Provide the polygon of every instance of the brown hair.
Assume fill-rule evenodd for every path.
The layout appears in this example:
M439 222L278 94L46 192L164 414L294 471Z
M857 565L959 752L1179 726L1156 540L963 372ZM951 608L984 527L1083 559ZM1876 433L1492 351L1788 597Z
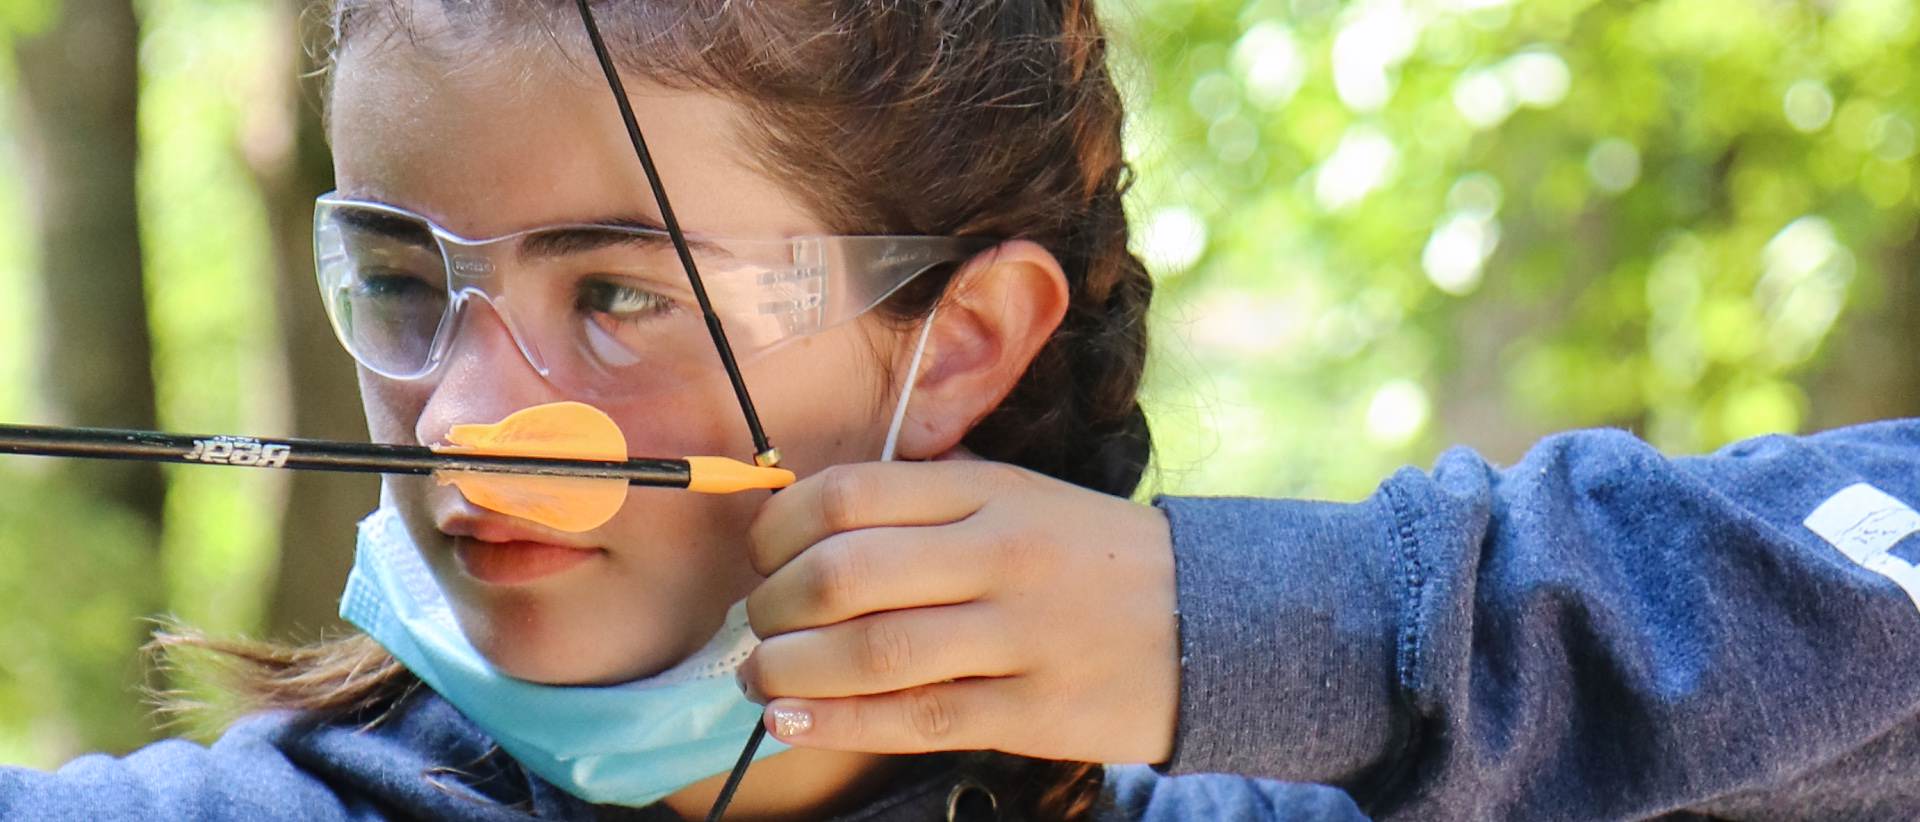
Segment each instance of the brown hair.
M1151 277L1130 250L1122 199L1132 177L1122 152L1123 106L1107 66L1106 39L1089 0L960 0L956 2L648 0L598 0L595 13L621 68L664 85L713 92L745 108L744 133L771 179L808 181L794 192L832 231L1032 239L1059 258L1072 296L1063 322L1008 397L969 433L964 442L975 453L1118 496L1133 493L1148 462L1151 435L1136 399L1144 367ZM295 649L172 634L156 644L206 646L241 664L230 684L255 706L343 713L396 699L414 679L368 638L356 635ZM1101 789L1098 766L1032 760L1008 804L1029 819L1079 819L1090 815ZM451 19L517 18L555 32L576 26L567 0L442 1ZM333 0L334 46L385 14L388 32L407 28L399 0ZM945 291L955 271L928 271L882 306L885 315L900 322L927 315ZM522 28L455 25L460 37L487 30L524 38Z

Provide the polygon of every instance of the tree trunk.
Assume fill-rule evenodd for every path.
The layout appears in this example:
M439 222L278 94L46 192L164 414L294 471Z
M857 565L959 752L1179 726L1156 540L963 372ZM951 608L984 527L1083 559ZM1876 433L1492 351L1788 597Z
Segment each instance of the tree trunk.
M63 0L59 19L50 30L15 44L27 126L25 141L46 303L46 360L41 371L48 410L66 424L153 429L156 415L135 186L138 82L136 69L137 23L128 0ZM142 517L157 535L163 511L164 482L156 466L137 463L69 461L59 466L82 486Z
M138 133L137 20L129 0L62 0L50 28L13 42L20 90L21 133L43 296L44 359L39 365L42 414L61 424L152 429L157 421L136 192ZM53 465L52 493L85 494L89 502L66 509L117 521L122 514L134 527L114 534L129 546L76 546L97 552L68 558L69 565L110 574L92 579L93 588L126 605L125 614L153 614L162 606L158 546L166 487L157 465L65 459ZM54 727L71 722L69 743L79 750L127 751L152 737L145 710L135 698L102 698L157 684L137 653L151 626L131 617L114 626L113 643L95 644L57 662L59 685L85 704L74 705L65 718L43 717ZM63 614L44 627L53 632L98 627L100 618ZM54 526L53 533L87 533L87 523Z
M242 141L250 146L271 145L272 151L251 151L247 158L266 207L274 244L281 333L291 395L291 432L294 436L361 441L367 436L351 359L341 350L324 315L314 279L311 231L314 198L332 186L332 167L319 114L316 82L303 93L302 78L313 73L302 44L314 41L321 23L302 13L299 0L280 0L277 7L288 58L273 103L281 120L275 130L291 139ZM351 564L355 523L377 503L377 483L365 476L296 471L292 476L281 531L280 561L268 610L268 633L283 638L309 638L321 630L339 625L336 606Z

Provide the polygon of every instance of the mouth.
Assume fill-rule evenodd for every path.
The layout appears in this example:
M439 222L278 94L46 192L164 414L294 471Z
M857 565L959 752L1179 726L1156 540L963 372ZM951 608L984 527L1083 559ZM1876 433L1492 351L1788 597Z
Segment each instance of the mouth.
M470 577L485 584L500 586L523 585L558 575L597 558L606 552L596 547L565 543L539 529L522 526L514 522L487 518L457 518L438 523L439 529L454 540L453 554L461 570Z

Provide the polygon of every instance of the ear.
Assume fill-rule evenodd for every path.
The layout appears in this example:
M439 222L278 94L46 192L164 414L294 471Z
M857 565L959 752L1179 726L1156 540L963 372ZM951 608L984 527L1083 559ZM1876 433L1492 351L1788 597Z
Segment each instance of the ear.
M1043 247L1031 241L1015 239L974 257L956 276L935 313L916 386L911 393L898 451L903 459L927 459L955 448L972 427L994 410L1013 389L1063 319L1071 296L1059 261ZM911 333L900 348L894 373L904 375L912 352Z

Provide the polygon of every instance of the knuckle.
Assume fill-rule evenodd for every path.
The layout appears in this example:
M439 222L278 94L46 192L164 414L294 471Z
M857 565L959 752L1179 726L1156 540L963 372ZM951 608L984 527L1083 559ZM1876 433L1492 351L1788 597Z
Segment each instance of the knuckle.
M768 595L757 589L747 597L746 608L749 628L756 637L764 639L768 636L769 629L773 627L772 622L774 614L769 612L771 605L768 601Z
M864 496L858 474L845 466L832 466L821 473L820 503L822 520L829 529L835 532L852 529L860 525L860 507Z
M871 730L875 725L874 721L875 699L857 697L834 701L835 707L840 709L829 723L817 723L817 726L828 728L839 738L852 741L868 741Z
M987 487L1003 493L1017 490L1024 485L1029 476L1025 470L1009 464L997 462L981 462L975 464L980 474L978 480Z
M868 572L864 558L843 541L836 541L830 545L822 545L812 567L808 588L814 605L819 608L834 611L850 608L856 605L864 588Z
M870 620L861 630L860 664L866 673L880 677L888 677L905 672L911 664L912 658L911 641L904 631L884 620Z
M774 555L777 543L776 536L763 507L750 525L747 534L748 558L756 573L766 577L778 569L774 564Z
M931 688L917 688L906 693L909 729L923 742L939 743L952 737L955 726L955 718L952 706L948 700Z

